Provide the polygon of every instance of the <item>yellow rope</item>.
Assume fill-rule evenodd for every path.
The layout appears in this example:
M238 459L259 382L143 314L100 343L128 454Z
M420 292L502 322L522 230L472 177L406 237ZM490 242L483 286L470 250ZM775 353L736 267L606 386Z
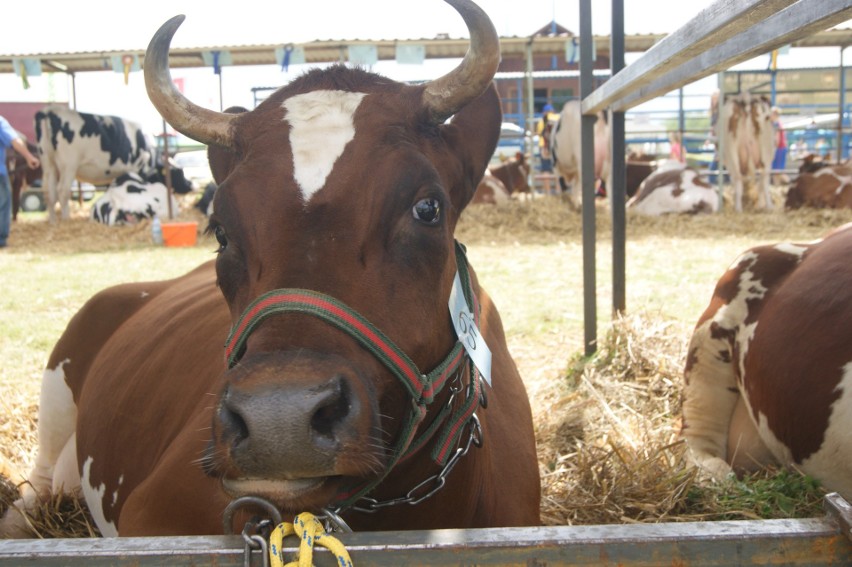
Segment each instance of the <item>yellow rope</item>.
M312 567L313 547L317 545L324 547L334 554L340 567L353 567L352 562L346 549L338 539L326 533L321 522L310 513L305 512L297 515L292 523L282 523L277 526L270 535L269 542L270 566L275 567ZM283 539L291 534L301 538L296 560L286 564L283 554Z

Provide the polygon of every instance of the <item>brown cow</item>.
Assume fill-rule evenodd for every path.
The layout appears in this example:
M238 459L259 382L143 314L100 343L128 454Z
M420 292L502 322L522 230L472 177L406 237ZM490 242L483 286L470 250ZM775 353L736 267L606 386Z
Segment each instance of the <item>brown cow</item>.
M353 528L386 530L539 524L540 484L531 413L525 388L507 348L500 317L453 239L454 229L492 155L499 136L500 102L491 81L501 58L497 34L485 13L469 0L448 0L467 22L472 46L458 67L428 84L408 85L343 65L313 70L278 90L252 111L239 114L216 113L190 102L174 87L168 68L169 43L184 17L170 19L154 36L145 58L145 81L154 106L177 131L217 149L210 154L218 188L208 230L219 241L218 258L175 280L118 286L99 293L74 317L48 360L40 412L39 454L30 480L39 492L62 483L73 488L76 472L87 503L104 535L209 534L222 532L222 512L233 498L251 495L267 500L288 516L301 511L337 511ZM483 382L488 372L484 346L491 350L490 386Z
M503 183L497 177L492 174L490 170L486 171L479 183L470 204L500 204L509 202L510 196L508 191Z
M12 194L12 218L16 221L20 203L21 195L24 187L29 187L42 178L42 170L40 165L34 169L29 168L24 157L16 151L8 151L6 157L6 163ZM27 141L27 147L32 154L38 156L38 147Z
M785 203L785 209L797 209L802 207L823 208L852 208L852 166L845 164L839 165L825 165L817 169L812 173L803 173L798 176L794 185L789 188Z
M500 181L506 189L510 195L517 195L522 193L531 194L531 189L528 182L529 170L523 152L517 152L514 158L511 158L498 165L489 167L490 173Z
M805 244L784 243L753 248L739 257L719 281L709 306L699 320L690 343L686 365L683 416L685 437L698 464L717 475L750 470L775 462L795 468L821 481L828 489L839 492L848 500L852 495L852 356L852 295L850 258L852 254L852 225L846 225L818 241Z

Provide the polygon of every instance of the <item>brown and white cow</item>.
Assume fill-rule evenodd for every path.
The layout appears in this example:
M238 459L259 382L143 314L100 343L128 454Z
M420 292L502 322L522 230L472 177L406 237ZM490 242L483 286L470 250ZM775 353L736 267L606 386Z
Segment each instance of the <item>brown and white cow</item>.
M824 239L804 244L785 243L755 247L740 256L718 282L709 306L700 318L690 342L686 364L683 409L683 433L697 463L717 475L751 470L775 462L801 470L848 499L852 496L852 294L850 258L852 254L852 224L829 233Z
M821 208L852 208L852 167L848 164L840 164L838 165L823 165L811 173L801 173L788 191L785 202L785 209L797 209L802 207Z
M531 189L529 183L529 168L525 156L522 152L517 152L515 156L510 158L498 165L489 167L489 172L499 179L510 195L531 194Z
M579 101L573 100L565 103L557 123L551 134L551 146L555 170L560 178L560 184L565 191L570 184L570 198L575 207L579 208L582 202L581 180L582 176L581 125L581 106ZM599 111L594 128L594 150L595 178L601 180L606 186L610 177L611 170L610 147L611 134L606 114Z
M494 175L488 168L479 183L470 204L501 204L508 203L511 198L509 192L501 180Z
M9 176L12 195L12 219L16 220L20 205L21 195L25 187L29 187L42 178L42 170L41 165L34 169L29 168L24 157L16 151L8 151L6 157L6 165ZM38 147L30 142L26 142L28 150L34 155L38 155Z
M692 214L717 212L719 208L719 200L715 189L700 177L696 170L676 160L667 160L642 182L637 193L627 203L627 208L648 216L658 216L666 214Z
M753 97L748 93L736 96L727 96L721 108L716 127L721 146L721 164L725 166L733 185L735 210L740 213L743 208L744 181L756 176L758 186L757 207L772 210L773 204L770 193L770 171L776 148L776 138L771 118L771 103L766 97ZM712 103L718 105L717 94ZM757 176L757 170L761 170L761 174Z
M234 498L251 495L265 499L287 515L335 508L354 529L418 529L539 524L540 484L531 414L525 388L507 348L499 314L454 242L453 231L496 147L501 120L500 101L491 81L501 58L497 34L485 13L469 0L447 0L464 18L471 35L471 49L458 67L432 82L414 86L341 65L309 72L280 89L252 111L239 114L218 113L193 104L174 88L168 68L169 43L184 17L170 19L154 36L144 61L146 84L154 106L175 129L211 147L211 164L218 187L208 230L219 242L217 259L173 280L117 286L97 294L76 315L51 354L44 379L39 422L39 454L30 480L39 492L60 484L73 488L77 472L86 501L104 535L220 534L223 511ZM484 344L491 350L490 386L479 376L487 374ZM405 503L362 512L400 497Z

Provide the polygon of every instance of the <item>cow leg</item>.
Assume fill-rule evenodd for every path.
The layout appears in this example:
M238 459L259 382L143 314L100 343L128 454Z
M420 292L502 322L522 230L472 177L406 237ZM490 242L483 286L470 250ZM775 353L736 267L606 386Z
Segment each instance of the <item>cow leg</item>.
M48 213L48 219L51 224L56 223L55 208L57 189L57 185L59 181L57 172L55 166L52 164L45 163L43 168L44 172L43 182L42 186L46 209Z
M758 207L768 210L773 210L773 204L770 192L770 168L766 167L760 175L759 186L760 188L758 200L759 199Z
M35 464L28 477L28 482L22 485L22 498L15 502L15 509L10 508L0 525L0 533L5 537L26 537L31 534L21 512L33 510L39 499L48 496L55 487L62 487L69 492L73 492L79 485L79 477L76 471L75 429L77 412L72 393L65 381L64 367L69 361L65 360L57 365L56 369L46 369L43 376L39 406L38 427L38 440L39 444Z
M71 187L75 179L76 172L70 168L65 168L60 173L59 181L56 188L57 190L55 198L59 202L61 211L61 219L66 220L70 218L70 209ZM55 214L53 206L48 209Z
M728 451L727 446L731 423L735 409L741 398L730 359L728 346L723 339L714 338L711 331L712 318L701 324L695 331L689 344L687 365L684 373L685 383L683 394L683 435L688 444L693 462L716 478L722 478L733 471L726 460Z

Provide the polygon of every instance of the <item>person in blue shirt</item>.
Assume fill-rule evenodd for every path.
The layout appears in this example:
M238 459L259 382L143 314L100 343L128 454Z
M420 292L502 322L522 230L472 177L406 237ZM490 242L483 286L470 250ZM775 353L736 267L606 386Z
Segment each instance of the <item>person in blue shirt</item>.
M11 225L11 189L8 171L6 165L6 150L11 147L23 155L29 168L34 169L40 165L39 160L28 149L24 140L2 115L0 117L0 248L6 247Z

